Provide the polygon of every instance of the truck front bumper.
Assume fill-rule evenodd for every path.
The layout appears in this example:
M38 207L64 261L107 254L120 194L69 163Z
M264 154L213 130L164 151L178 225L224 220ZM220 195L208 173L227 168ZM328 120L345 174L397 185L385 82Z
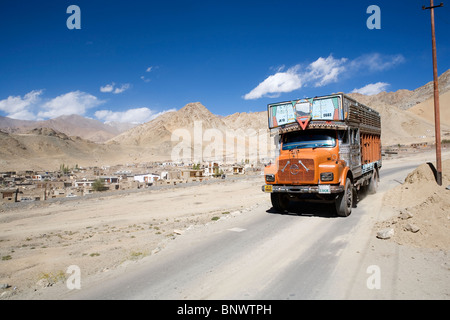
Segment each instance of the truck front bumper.
M344 186L338 185L311 185L297 186L289 185L291 186L279 185L262 185L262 191L268 193L302 193L331 194L340 193L344 191Z

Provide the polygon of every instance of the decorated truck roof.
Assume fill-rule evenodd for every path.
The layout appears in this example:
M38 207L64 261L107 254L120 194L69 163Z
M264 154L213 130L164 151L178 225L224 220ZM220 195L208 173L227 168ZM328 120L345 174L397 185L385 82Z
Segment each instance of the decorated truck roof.
M359 127L362 132L381 134L381 120L378 112L362 104L342 93L330 95L268 104L268 117L269 129L274 129L280 133L288 131L322 128L345 129L350 125L355 127Z

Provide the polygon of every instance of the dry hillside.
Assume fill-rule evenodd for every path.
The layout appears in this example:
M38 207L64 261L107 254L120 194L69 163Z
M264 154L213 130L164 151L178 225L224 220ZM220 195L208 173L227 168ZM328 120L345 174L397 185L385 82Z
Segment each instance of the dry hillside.
M224 118L223 119L228 128L236 130L241 128L245 128L252 129L256 131L261 130L266 130L268 125L267 111L262 111L260 112L248 113L242 112L244 113L235 113Z
M5 132L12 133L26 133L35 128L49 128L60 132L70 136L78 136L84 139L99 143L104 142L116 136L127 129L131 128L131 125L122 126L106 124L94 119L90 119L77 115L64 115L56 118L42 121L36 121L18 120L5 117L0 117L0 129Z
M401 89L394 92L381 92L375 95L370 95L370 96L355 94L362 102L368 105L392 105L402 110L406 110L433 97L434 89L433 80L414 90ZM439 84L439 91L441 95L450 90L450 69L440 75L438 82Z
M425 119L434 124L434 101L433 97L432 97L408 109L408 111ZM441 125L448 127L450 127L450 91L440 94L439 103L440 101L440 111Z
M197 121L201 122L202 129L206 129L215 128L221 130L225 130L227 126L223 121L213 114L204 106L200 102L190 103L186 105L178 111L168 112L153 120L131 129L111 139L108 143L115 143L128 145L145 146L172 141L170 140L173 132L178 129L186 129L193 134L194 123Z
M11 134L0 131L0 144L1 148L0 167L0 171L17 170L55 170L59 168L62 163L71 166L79 165L80 166L103 165L108 157L114 158L114 150L103 145L91 142L78 137L70 137L63 133L47 128L36 128L24 134Z

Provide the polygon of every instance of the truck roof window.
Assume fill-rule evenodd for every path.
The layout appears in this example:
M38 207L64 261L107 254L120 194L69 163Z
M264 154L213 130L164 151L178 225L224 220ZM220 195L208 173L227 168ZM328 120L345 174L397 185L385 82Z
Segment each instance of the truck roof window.
M335 131L327 130L307 130L305 131L300 131L292 132L283 136L283 143L282 150L302 149L307 148L322 148L327 147L327 148L336 146L336 135Z

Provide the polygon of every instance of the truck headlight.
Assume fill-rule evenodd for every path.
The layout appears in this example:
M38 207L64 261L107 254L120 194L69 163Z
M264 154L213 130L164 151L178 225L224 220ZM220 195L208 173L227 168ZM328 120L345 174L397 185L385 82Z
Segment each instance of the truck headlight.
M275 180L275 175L273 174L269 174L265 176L266 182L274 182Z
M326 173L321 173L320 176L320 180L323 181L332 181L334 180L334 176L332 172L324 172Z

